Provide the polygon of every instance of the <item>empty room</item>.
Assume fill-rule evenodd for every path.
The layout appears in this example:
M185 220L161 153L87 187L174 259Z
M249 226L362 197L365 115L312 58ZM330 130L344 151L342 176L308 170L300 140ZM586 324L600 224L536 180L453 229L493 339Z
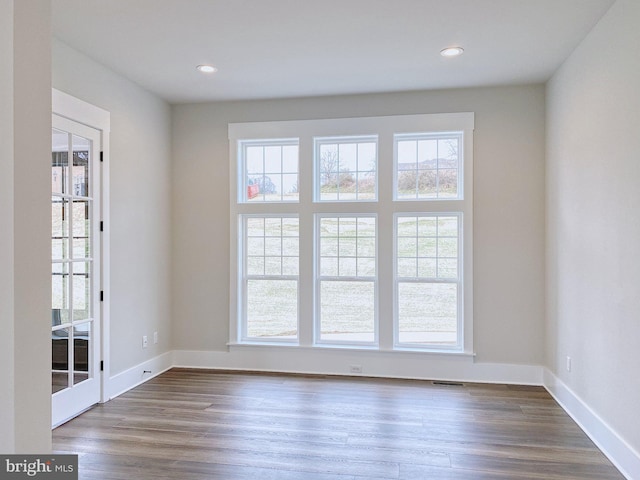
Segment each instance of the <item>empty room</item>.
M6 234L0 236L0 478L37 478L53 471L70 479L302 479L307 480L424 479L640 479L640 295L640 1L631 0L0 0L0 221Z

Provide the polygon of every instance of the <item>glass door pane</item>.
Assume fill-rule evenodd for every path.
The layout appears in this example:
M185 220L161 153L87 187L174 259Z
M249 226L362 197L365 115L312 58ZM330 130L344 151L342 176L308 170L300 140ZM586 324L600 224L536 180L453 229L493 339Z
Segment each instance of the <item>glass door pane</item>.
M57 129L52 129L52 136L52 343L52 393L60 392L91 378L91 341L93 317L93 279L92 216L93 203L91 183L91 170L92 140ZM71 169L68 159L72 158Z

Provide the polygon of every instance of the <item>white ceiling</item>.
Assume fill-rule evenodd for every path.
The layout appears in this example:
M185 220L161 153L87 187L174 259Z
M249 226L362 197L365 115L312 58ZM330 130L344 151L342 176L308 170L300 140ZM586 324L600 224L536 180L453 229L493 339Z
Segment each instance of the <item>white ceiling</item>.
M55 37L173 103L398 91L477 86L534 83L546 81L610 7L615 0L212 0L53 0L53 29ZM461 58L443 59L439 51L449 45L462 45L466 52ZM194 70L197 64L212 64L220 69L215 75L204 75Z

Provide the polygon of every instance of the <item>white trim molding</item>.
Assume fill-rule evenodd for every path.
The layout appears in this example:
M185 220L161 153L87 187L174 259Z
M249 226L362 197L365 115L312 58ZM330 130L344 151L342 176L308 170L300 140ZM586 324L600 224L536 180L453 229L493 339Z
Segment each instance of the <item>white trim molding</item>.
M366 349L353 349L313 347L250 345L230 345L229 351L195 351L177 350L173 352L173 363L175 367L190 368L218 369L327 375L337 375L466 382L532 385L542 385L542 367L531 365L501 364L476 362L474 355L401 351L385 351ZM354 374L352 366L361 371ZM300 350L304 350L303 356Z
M132 367L109 378L105 386L106 400L110 400L138 386L159 375L173 367L173 352L169 351Z
M548 369L543 368L543 385L558 403L628 480L640 479L640 453L636 451L586 403L561 380Z

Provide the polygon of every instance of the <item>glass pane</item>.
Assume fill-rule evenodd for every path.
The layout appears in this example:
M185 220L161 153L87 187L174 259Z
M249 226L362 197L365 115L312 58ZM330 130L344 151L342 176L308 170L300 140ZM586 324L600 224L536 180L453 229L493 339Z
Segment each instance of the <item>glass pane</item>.
M270 173L282 173L282 146L267 146L264 148L265 154L265 172Z
M85 320L91 318L91 284L90 280L91 268L91 262L75 262L72 264L73 274L73 321Z
M260 175L264 173L263 154L263 147L259 146L248 146L246 149L246 167L248 175Z
M283 147L282 151L283 159L283 173L298 173L298 145L288 145Z
M416 217L398 217L397 222L397 234L399 237L406 236L412 237L416 235ZM435 234L435 227L434 229L434 236ZM435 219L434 224L435 226Z
M457 258L458 254L457 243L457 238L440 237L442 238L438 238L437 245L438 257L442 257ZM427 240L435 240L433 239L424 239ZM428 256L433 256L432 254Z
M282 254L282 241L280 236L274 238L272 237L268 237L264 239L265 243L265 255L278 256Z
M416 257L416 238L406 237L401 237L397 239L397 253L398 257Z
M247 275L265 275L264 268L264 257L248 257L247 262Z
M320 263L321 263L320 271L320 275L325 276L338 276L338 257L321 257Z
M346 144L339 144L339 170L353 171L357 170L357 144L353 143Z
M457 263L457 259L438 259L437 266L438 278L455 279L458 277L458 273L457 269L458 265Z
M398 313L399 343L406 344L439 344L448 345L457 343L457 284L407 283L398 283Z
M298 174L283 174L282 177L282 188L283 200L290 201L297 201L299 195L298 178Z
M247 242L247 254L250 256L259 256L264 255L265 251L264 252L265 241L263 237L248 237Z
M272 339L277 340L297 338L297 298L298 294L297 281L293 280L248 280L247 285L246 304L247 316L247 336L264 340Z
M374 257L369 258L367 257L359 257L357 261L357 275L362 277L363 276L376 276L376 261Z
M247 235L250 237L262 237L264 234L264 218L260 218L248 217L247 220Z
M419 237L418 240L418 257L436 257L438 249L436 247L437 243L439 246L441 245L436 238L428 237ZM450 251L451 247L452 246L448 245L446 250ZM442 254L443 250L441 248L438 253ZM439 242L443 242L442 238ZM457 241L455 238L451 240ZM455 247L453 248L454 252L455 252ZM445 256L451 256L450 254ZM455 256L456 254L452 255Z
M282 233L282 218L278 217L272 218L265 218L265 228L264 235L268 237L279 237Z
M343 257L348 256L356 257L356 250L357 238L353 237L346 237L344 238L340 238L339 243L339 256Z
M73 238L73 258L87 258L91 257L90 246L91 218L90 220L91 201L87 200L74 200L72 206Z
M328 341L371 342L375 341L375 305L374 282L333 281L321 281L320 297L321 308L320 313L321 341Z
M458 174L457 170L451 169L442 169L438 171L438 184L439 198L457 198L458 194L457 186L458 180Z
M67 193L68 185L68 165L69 137L68 133L52 129L52 192L62 194Z
M65 199L53 196L52 199L52 259L56 260L69 259L69 242L68 238L69 234L69 202Z
M438 145L437 140L433 139L423 140L418 141L418 168L423 169L433 169L437 168L438 152Z
M278 276L282 274L281 267L281 257L265 257L264 261L265 263L265 275L273 275Z
M356 258L351 258L339 257L339 275L342 276L352 277L357 275L357 265Z
M299 275L299 263L298 256L293 257L282 257L282 275Z
M436 170L418 170L417 189L419 198L437 198L437 193Z
M357 185L358 199L362 200L366 200L375 199L376 173L364 172L366 173L357 173Z
M436 258L418 258L418 277L436 278L437 274L436 265ZM443 267L439 264L441 269Z
M282 220L282 235L286 237L286 236L293 237L298 237L299 223L298 218L291 218L283 217Z
M71 193L75 196L81 196L86 197L90 195L89 186L89 162L90 140L75 135L71 138L73 139L73 171L72 176L73 189Z
M69 301L69 285L68 264L64 263L53 263L52 268L52 325L58 325L70 322Z
M398 165L399 169L397 179L397 190L399 198L415 198L416 194L418 181L417 174L417 170L414 169L415 165Z
M91 323L89 322L74 327L73 333L74 343L74 360L73 383L76 384L89 379L89 362L90 356L89 347L89 343L91 331Z
M363 257L361 256L368 257L375 257L376 251L376 243L374 237L359 237L357 240L357 248L358 256Z
M52 394L69 387L69 374L68 370L69 360L69 351L68 346L69 328L52 331Z
M398 277L416 277L416 260L413 258L399 258L397 261L397 273Z

